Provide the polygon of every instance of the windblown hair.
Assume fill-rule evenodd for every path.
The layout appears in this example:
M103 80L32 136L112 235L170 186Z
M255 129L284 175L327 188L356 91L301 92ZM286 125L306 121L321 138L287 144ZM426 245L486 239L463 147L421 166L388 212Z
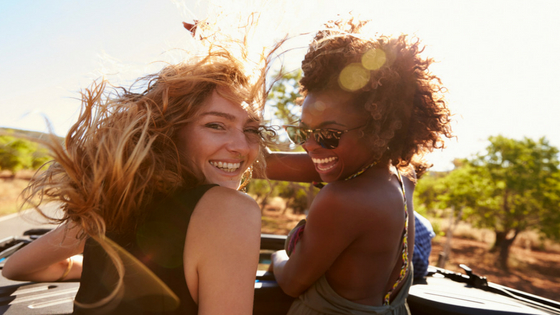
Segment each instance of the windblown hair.
M70 222L83 230L82 237L92 237L108 252L121 276L122 283L123 266L117 254L104 239L107 231L121 232L134 227L146 206L157 197L169 195L181 187L194 187L204 180L200 171L181 161L180 154L189 154L178 149L178 131L192 120L214 91L237 104L246 103L249 114L258 121L266 96L265 84L266 64L256 72L244 69L244 63L236 58L225 49L214 47L204 57L192 58L182 63L168 66L156 74L142 78L135 83L144 85L144 91L140 93L132 92L137 88L109 87L106 82L95 83L82 93L82 108L78 121L70 128L63 145L53 135L50 142L45 143L50 148L53 160L43 167L47 169L37 173L24 192L25 201L33 206L45 216L38 207L42 200L59 201L63 210L62 218L48 218L58 223ZM261 151L254 166L258 170L265 167L262 149L268 141L265 136L261 141ZM39 197L39 204L33 204L34 197Z
M419 175L429 167L421 158L426 153L445 146L442 137L452 138L450 123L450 112L442 95L445 90L439 78L429 72L429 66L433 63L433 59L421 57L422 49L418 39L409 41L406 35L395 37L386 36L368 37L360 33L367 22L352 18L328 22L323 30L317 33L302 63L303 76L300 82L300 91L303 96L312 93L332 90L351 94L351 104L369 113L368 123L362 130L378 160L382 162L389 161L394 165L404 170L412 163Z
M256 118L264 103L263 81L254 85L242 71L242 65L226 51L213 52L204 58L166 67L160 73L140 79L147 83L147 88L139 94L121 87L107 91L107 82L95 83L82 93L82 110L77 122L71 128L66 137L64 147L57 140L48 144L54 158L47 169L32 180L26 191L29 196L38 194L47 199L61 202L65 216L59 222L70 220L80 225L87 235L103 234L105 230L123 231L156 194L168 195L180 187L194 187L204 180L191 165L182 165L177 144L179 130L193 119L208 98L216 91L222 96L238 103L245 102L253 105L250 113ZM265 161L261 158L255 167L262 167Z

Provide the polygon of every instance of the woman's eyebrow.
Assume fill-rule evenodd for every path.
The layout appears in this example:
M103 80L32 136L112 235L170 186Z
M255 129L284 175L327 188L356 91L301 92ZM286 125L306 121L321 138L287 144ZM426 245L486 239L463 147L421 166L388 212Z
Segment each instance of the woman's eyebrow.
M215 116L222 117L230 121L234 121L236 118L235 116L224 112L210 111L209 112L205 112L200 115L202 116L206 116L211 115Z
M261 122L260 120L253 118L249 117L246 121L245 123L248 124L255 123L260 124Z

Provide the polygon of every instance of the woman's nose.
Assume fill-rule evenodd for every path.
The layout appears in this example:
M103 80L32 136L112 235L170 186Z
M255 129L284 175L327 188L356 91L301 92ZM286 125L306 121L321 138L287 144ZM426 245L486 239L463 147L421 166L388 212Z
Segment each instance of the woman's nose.
M318 143L317 142L315 138L314 133L311 133L307 139L302 145L303 149L309 152L318 149L323 147Z
M236 130L231 132L227 146L227 150L238 153L242 155L247 155L252 148L250 141L242 130Z

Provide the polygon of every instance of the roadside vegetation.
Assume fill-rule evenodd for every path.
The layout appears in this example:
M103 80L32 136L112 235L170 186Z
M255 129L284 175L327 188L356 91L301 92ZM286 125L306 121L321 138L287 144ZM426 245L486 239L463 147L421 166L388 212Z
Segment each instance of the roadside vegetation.
M17 172L23 170L36 170L42 165L50 159L47 149L40 144L29 139L47 137L42 133L19 130L0 128L0 169L3 177L10 177L14 178Z
M45 134L38 132L0 128L0 216L16 212L19 208L19 203L18 199L19 195L33 175L42 165L50 160L47 149L43 146L31 139L37 139L46 138Z
M454 170L444 173L430 173L419 181L415 195L416 209L429 217L449 217L450 229L446 232L452 236L454 226L461 222L467 222L477 228L485 228L494 232L494 241L490 250L499 254L497 262L502 269L509 268L509 256L512 245L524 230L537 233L542 239L560 240L560 175L558 155L558 149L550 145L545 138L534 140L526 138L521 141L500 136L488 138L489 144L485 151L471 158L456 160Z

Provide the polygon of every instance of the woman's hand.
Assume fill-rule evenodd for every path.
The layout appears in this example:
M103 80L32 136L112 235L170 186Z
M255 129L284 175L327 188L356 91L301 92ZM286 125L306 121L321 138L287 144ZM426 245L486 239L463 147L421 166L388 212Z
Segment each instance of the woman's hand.
M7 278L12 280L44 282L70 280L80 278L82 269L82 256L77 254L83 253L85 239L77 239L81 228L74 226L67 227L66 223L51 231L16 252L7 259L2 271L2 275Z
M289 258L285 250L282 250L272 253L271 258L271 265L278 265L289 259Z
M281 250L275 252L271 254L271 263L269 266L268 271L270 272L274 272L274 267L277 266L283 265L289 258L285 250ZM276 269L280 269L280 266L279 268Z

